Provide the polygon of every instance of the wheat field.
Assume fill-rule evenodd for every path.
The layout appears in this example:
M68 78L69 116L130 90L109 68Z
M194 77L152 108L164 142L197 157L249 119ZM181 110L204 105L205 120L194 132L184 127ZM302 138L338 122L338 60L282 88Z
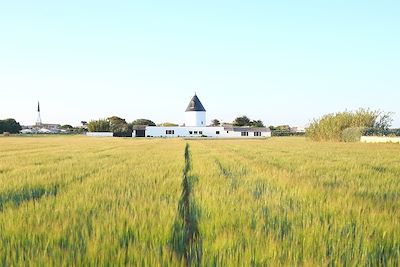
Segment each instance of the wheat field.
M51 136L47 137L0 137L0 266L281 266L400 266L400 144L319 143L300 138L275 138L263 140L199 140L111 138L90 138L82 136Z

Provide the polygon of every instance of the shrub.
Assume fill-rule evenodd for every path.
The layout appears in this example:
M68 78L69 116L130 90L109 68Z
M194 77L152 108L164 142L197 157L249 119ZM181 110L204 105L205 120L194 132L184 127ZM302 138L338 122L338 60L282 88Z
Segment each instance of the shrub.
M292 132L288 130L289 131L273 130L272 129L271 134L274 137L278 137L295 136L303 136L306 134L303 132Z
M363 127L350 127L352 128L347 128L342 131L342 133L341 140L344 142L355 142L359 141L361 137L365 131L365 128Z
M343 131L348 128L378 128L383 130L388 128L390 120L388 117L392 113L384 113L367 109L359 109L355 111L348 111L325 115L318 119L315 119L306 130L306 135L313 140L318 141L343 141ZM349 135L352 130L349 130L344 134ZM353 134L357 135L355 132Z
M94 120L89 122L88 127L89 132L110 132L110 123L108 120L102 119L98 119L100 120Z

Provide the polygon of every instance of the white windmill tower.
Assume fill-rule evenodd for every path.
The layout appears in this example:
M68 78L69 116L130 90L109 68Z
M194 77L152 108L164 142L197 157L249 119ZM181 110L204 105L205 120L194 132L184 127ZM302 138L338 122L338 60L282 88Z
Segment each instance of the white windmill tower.
M206 111L204 107L199 99L195 92L195 94L191 100L185 112L185 126L202 127L206 126Z

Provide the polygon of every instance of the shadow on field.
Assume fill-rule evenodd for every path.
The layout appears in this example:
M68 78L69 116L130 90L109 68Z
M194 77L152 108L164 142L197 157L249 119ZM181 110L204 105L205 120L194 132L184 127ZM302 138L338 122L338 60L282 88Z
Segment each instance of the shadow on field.
M178 205L178 211L172 230L170 241L170 245L172 249L180 259L184 260L186 266L201 266L202 250L202 239L198 224L201 211L199 207L196 204L193 194L193 188L199 177L189 175L191 168L191 160L188 143L185 148L185 166L183 171L182 192Z
M51 196L55 196L59 193L60 185L55 183L54 185L46 186L25 187L18 190L14 191L5 192L0 194L0 212L3 211L4 205L11 204L15 206L19 206L23 203L29 201L36 201L44 197Z
M239 182L238 178L242 177L246 175L248 171L242 166L240 166L240 168L234 170L231 168L221 163L221 161L217 159L215 159L215 162L219 169L221 174L222 175L227 179L230 181L230 186L232 190L236 190L239 184Z

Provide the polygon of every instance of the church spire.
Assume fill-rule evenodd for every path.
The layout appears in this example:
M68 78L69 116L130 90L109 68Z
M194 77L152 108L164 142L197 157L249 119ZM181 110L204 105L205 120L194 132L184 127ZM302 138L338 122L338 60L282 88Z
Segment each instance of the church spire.
M37 113L37 119L36 124L37 126L41 126L42 124L41 116L40 111L40 104L38 100Z

